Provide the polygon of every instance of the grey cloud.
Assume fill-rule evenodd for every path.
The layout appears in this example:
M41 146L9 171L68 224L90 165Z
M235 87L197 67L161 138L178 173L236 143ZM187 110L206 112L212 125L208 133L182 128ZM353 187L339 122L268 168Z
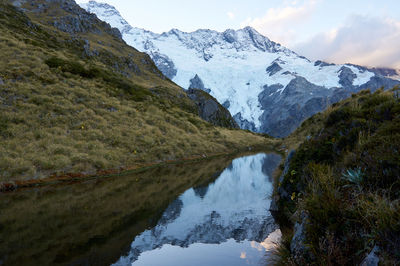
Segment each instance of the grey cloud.
M389 67L400 68L400 51L399 47L400 39L400 21L396 21L384 18L372 17L354 15L346 20L346 24L329 33L320 33L303 43L298 44L293 48L296 52L314 60L321 59L337 63L345 63L349 62L359 64L373 66L385 66Z

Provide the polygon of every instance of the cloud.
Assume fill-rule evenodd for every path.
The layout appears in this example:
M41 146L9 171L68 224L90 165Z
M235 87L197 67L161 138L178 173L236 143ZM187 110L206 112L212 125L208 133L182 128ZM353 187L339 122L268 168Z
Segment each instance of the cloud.
M227 15L230 19L234 19L235 18L235 14L233 12L229 11L228 13L227 11Z
M307 0L303 1L284 1L284 6L277 8L270 8L263 17L255 18L249 18L241 24L242 27L247 26L251 26L258 30L261 33L267 36L271 39L286 45L296 39L296 32L295 27L307 21L312 15L318 2L317 0Z
M320 33L312 37L307 41L297 44L293 48L297 53L314 60L321 59L329 62L342 63L351 63L370 66L375 66L400 68L400 51L399 47L400 39L400 22L389 18L372 17L368 16L353 15L348 17L345 24L328 32Z

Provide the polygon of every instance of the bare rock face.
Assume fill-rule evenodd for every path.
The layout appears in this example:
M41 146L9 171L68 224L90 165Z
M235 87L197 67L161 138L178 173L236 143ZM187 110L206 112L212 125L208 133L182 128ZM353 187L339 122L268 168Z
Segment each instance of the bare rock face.
M218 101L206 92L202 90L198 89L189 89L186 94L195 102L198 107L199 114L201 118L217 126L225 127L230 128L239 128L239 127L227 109L217 102Z
M172 80L176 75L177 74L177 70L174 63L173 62L168 56L158 53L152 53L151 56L154 62L162 73L167 77Z
M273 136L282 137L295 130L299 124L299 122L326 108L330 102L329 99L329 93L330 91L323 87L314 85L302 77L297 77L290 82L282 93L276 92L284 86L278 84L270 86L264 86L264 90L258 97L264 111L260 119L263 123L260 131L269 133ZM303 92L306 86L310 94L304 94Z
M300 265L305 265L306 260L312 259L313 256L310 251L306 244L307 239L306 234L306 227L308 222L309 224L307 213L303 212L300 217L301 221L296 223L294 227L294 233L293 238L292 238L290 247L291 253L296 263Z
M256 132L257 131L256 127L254 123L242 117L242 115L240 112L236 114L233 117L240 127L241 129L245 129Z
M210 93L211 90L210 89L206 89L203 82L200 77L196 74L194 78L190 80L190 84L189 89L199 89L204 91L208 93Z
M119 19L117 18L122 16L121 15L114 7L106 3L98 3L95 1L90 1L86 3L80 3L79 5L90 13L92 13L96 14L96 10L101 9L106 10L108 11L101 14L104 16L98 16L101 20L105 21L114 19L114 22L119 24L117 28L120 30L121 34L128 32L132 29L132 25L131 27L128 22L121 18ZM115 27L114 24L111 24L112 27Z
M316 60L318 61L315 61L314 66L318 66L323 67L328 66L332 66L335 64L325 62L320 60Z
M259 119L262 123L261 127L258 131L267 133L275 137L285 137L295 130L303 121L315 114L326 109L330 105L347 98L352 94L364 89L370 89L372 92L382 87L389 89L399 84L398 81L386 78L382 76L374 76L366 83L360 86L354 86L352 81L357 77L350 68L342 67L339 75L341 87L327 89L326 87L316 85L310 82L305 77L296 77L285 87L279 84L269 86L265 85L263 91L259 94L258 98L264 112Z
M282 70L282 67L276 62L275 62L269 66L266 70L267 74L268 72L270 77L271 76Z
M374 246L374 248L372 250L363 261L361 264L361 266L378 266L380 261L379 256L378 258L379 248L378 246Z
M339 83L344 87L351 87L353 84L354 79L358 78L357 77L357 75L353 73L351 69L347 67L342 67L340 70L339 79L340 79Z
M98 25L102 25L103 29L108 33L115 37L115 38L122 39L122 36L119 30L115 28L112 28L109 24L98 19L96 15L88 12L80 7L72 0L47 0L43 1L33 0L30 1L22 0L13 1L13 5L21 9L25 4L30 4L29 11L32 12L39 13L46 12L55 4L59 5L61 9L65 10L69 14L55 19L51 25L62 31L70 34L81 33L89 33L101 34L101 31L98 27Z

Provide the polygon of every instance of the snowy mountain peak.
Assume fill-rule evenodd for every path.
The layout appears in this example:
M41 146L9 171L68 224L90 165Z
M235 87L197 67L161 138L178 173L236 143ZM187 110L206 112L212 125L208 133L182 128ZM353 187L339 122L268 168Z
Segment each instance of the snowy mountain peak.
M174 35L184 44L189 48L195 49L199 51L216 46L226 49L234 48L237 51L241 51L258 49L264 52L272 52L270 53L283 52L286 54L295 54L288 49L283 47L279 44L272 41L258 32L253 28L249 26L238 30L229 29L223 32L219 32L207 29L200 29L190 33L181 31L177 29L173 29L166 33L161 34L162 37L166 37Z
M86 9L88 12L96 14L101 20L108 22L111 26L119 29L123 35L131 33L133 29L137 34L138 30L143 31L143 34L150 34L154 38L164 38L174 36L188 48L197 50L200 53L215 46L221 46L225 49L233 48L238 51L242 51L258 49L263 52L272 52L270 53L282 52L288 55L295 53L277 43L272 41L258 32L253 28L249 26L238 30L229 29L223 32L219 32L208 29L200 29L193 32L184 32L177 29L172 29L169 31L161 34L157 34L130 26L128 22L124 19L116 8L106 3L99 3L95 1L90 1L87 3L80 4L82 8ZM207 62L213 55L208 54L202 56Z
M88 1L90 2L78 4L88 12L96 14L98 18L110 24L112 27L117 28L120 30L121 34L123 34L130 31L132 28L126 20L122 17L120 13L115 7L110 5L106 3L101 3L94 1Z

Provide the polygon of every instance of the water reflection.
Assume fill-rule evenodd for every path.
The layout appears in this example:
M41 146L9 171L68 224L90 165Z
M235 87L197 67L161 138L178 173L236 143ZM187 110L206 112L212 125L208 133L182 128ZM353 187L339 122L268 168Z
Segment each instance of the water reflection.
M220 266L251 265L265 265L266 260L263 256L264 252L252 247L252 242L245 240L240 242L230 239L225 242L218 244L213 244L195 243L186 248L182 248L178 246L174 246L169 244L164 245L162 248L142 253L139 259L132 264L134 266L174 266L179 265L202 266L209 266L216 265Z
M144 172L107 178L88 180L74 184L49 186L7 193L0 193L0 265L109 265L116 262L124 264L135 260L142 265L153 265L145 260L146 256L153 258L162 258L156 252L173 256L174 252L183 258L200 258L205 252L211 260L201 265L218 265L221 256L226 261L231 257L233 262L224 265L235 265L235 260L254 262L261 252L251 246L253 241L260 244L275 227L267 211L269 202L265 195L271 188L267 176L278 165L280 158L276 155L258 155L231 162L232 158L219 158L203 162L194 162L150 169ZM187 250L194 250L191 255Z
M150 169L144 172L113 177L89 180L80 183L41 187L9 193L0 193L0 265L109 265L119 259L121 255L128 251L133 238L148 228L154 227L168 205L186 190L192 187L203 187L213 181L231 163L232 158L225 158L221 157L210 161L198 162L193 162Z
M268 210L270 203L267 193L272 193L272 184L270 176L280 161L280 157L273 154L259 154L252 156L236 159L228 166L213 183L206 186L188 189L172 203L168 207L155 227L145 231L136 237L128 254L120 258L115 264L120 265L175 265L191 265L256 265L262 262L266 251L272 247L272 242L267 239L272 232L276 233L277 227Z

